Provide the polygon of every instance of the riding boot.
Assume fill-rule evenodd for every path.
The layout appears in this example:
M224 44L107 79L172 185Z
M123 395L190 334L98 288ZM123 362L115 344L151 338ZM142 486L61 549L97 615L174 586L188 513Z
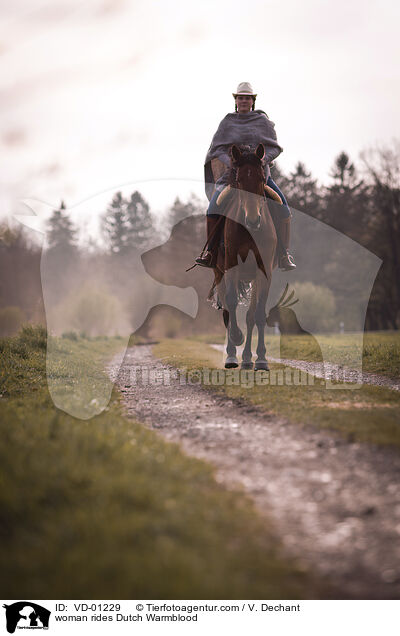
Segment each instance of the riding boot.
M206 216L207 224L207 250L194 260L199 265L211 268L215 266L218 249L223 223L220 216Z
M278 242L278 263L280 270L289 271L296 269L296 265L293 258L288 251L290 238L290 217L277 219L275 226L277 232Z

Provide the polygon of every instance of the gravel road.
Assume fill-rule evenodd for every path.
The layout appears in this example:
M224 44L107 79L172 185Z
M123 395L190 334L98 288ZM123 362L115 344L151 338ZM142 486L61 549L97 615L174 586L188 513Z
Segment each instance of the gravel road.
M341 598L400 598L400 455L388 449L350 442L307 425L299 426L279 417L268 415L247 404L210 393L195 385L182 384L176 379L167 384L145 383L149 370L161 374L171 369L152 356L151 346L130 347L125 354L118 354L107 366L107 371L122 391L126 415L133 416L168 440L180 443L186 453L209 461L215 466L217 479L228 487L242 486L253 499L260 512L272 520L288 554L295 557L343 592Z

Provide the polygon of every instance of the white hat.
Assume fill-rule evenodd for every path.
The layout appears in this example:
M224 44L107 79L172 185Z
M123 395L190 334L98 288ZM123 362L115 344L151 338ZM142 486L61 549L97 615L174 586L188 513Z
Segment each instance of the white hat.
M249 82L242 82L241 84L240 82L237 88L237 92L231 94L236 98L238 94L242 95L250 95L256 98L257 94L255 94L251 85Z

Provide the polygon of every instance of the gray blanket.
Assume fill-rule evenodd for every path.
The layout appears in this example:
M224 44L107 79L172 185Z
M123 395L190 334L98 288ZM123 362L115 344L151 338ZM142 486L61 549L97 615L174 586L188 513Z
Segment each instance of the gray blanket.
M211 166L211 160L217 158L227 166L227 171L217 180L216 185L225 185L228 180L230 161L229 150L232 144L243 144L248 145L255 149L258 144L263 143L265 150L265 164L266 178L269 174L269 163L279 155L283 149L278 143L274 124L261 109L244 114L232 113L227 114L221 122L213 138L205 159L205 188L207 197L210 201L214 188L215 181Z

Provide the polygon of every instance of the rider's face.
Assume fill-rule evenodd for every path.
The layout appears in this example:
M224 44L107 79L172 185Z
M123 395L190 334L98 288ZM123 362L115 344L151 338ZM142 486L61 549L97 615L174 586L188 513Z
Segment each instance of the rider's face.
M248 113L251 109L253 102L253 97L250 95L237 95L235 99L235 104L236 102L237 109L240 114Z

